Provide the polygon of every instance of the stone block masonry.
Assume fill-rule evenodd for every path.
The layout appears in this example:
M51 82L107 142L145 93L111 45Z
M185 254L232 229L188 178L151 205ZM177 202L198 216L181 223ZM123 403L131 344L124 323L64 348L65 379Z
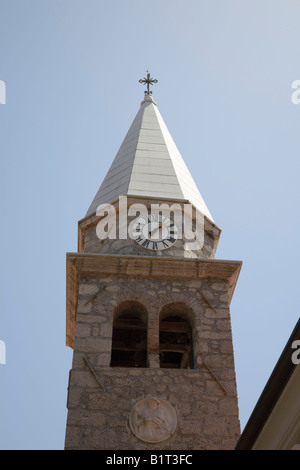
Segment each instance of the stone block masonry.
M233 449L239 436L239 428L237 417L236 400L234 396L225 395L207 371L198 369L181 371L161 369L152 369L95 368L96 372L105 384L102 389L87 368L83 370L84 364L78 353L76 360L77 368L72 370L71 379L71 387L68 404L69 412L66 440L66 449L95 449L126 450L131 449L142 450L157 449L161 450L168 449L178 450ZM152 396L166 399L174 408L177 415L177 427L172 437L164 442L155 444L146 443L138 439L132 432L129 425L129 416L132 409L137 402L147 396Z
M107 449L111 450L148 449L200 450L205 449L233 449L240 434L229 306L228 282L224 279L183 279L172 273L167 277L162 276L153 278L102 273L98 274L82 274L79 281L73 361L69 384L67 429L65 449ZM118 307L127 302L138 302L147 311L147 337L148 367L111 367L113 327ZM159 338L161 315L167 309L174 305L180 306L192 327L193 357L193 369L179 369L159 368ZM133 433L129 423L129 417L134 405L146 397L154 397L168 402L176 411L177 423L174 433L165 441L157 443L146 443Z

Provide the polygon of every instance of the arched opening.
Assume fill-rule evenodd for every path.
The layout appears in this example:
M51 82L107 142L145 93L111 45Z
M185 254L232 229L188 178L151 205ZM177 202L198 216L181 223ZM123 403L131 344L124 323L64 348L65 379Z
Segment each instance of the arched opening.
M147 367L147 310L143 305L135 301L124 301L116 309L114 317L111 360L111 367Z
M184 304L180 302L176 302L167 305L162 309L160 317L160 333L159 337L160 341L160 350L159 348L160 364L160 368L173 368L190 369L194 367L193 352L192 327L192 310Z

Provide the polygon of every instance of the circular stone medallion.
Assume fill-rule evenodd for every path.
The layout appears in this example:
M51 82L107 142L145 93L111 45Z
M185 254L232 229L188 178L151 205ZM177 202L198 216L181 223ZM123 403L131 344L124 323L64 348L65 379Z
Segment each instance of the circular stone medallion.
M133 408L130 414L129 423L132 431L136 437L145 442L152 443L158 443L166 440L174 433L177 423L177 417L174 408L164 399L152 397L148 397L139 401Z

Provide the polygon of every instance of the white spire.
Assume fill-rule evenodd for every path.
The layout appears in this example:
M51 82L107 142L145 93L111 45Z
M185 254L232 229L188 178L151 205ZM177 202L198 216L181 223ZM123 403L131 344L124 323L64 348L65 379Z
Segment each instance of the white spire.
M214 223L213 219L167 128L152 96L146 93L139 110L113 162L86 215L90 215L96 211L98 205L105 203L112 203L122 196L140 196L152 198L187 200L191 203Z

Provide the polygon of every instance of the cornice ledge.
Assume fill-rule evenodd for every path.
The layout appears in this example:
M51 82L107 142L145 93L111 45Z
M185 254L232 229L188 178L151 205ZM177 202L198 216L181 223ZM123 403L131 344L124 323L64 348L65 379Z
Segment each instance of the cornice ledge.
M188 278L194 279L197 278L204 278L229 279L238 272L239 273L242 265L242 261L236 261L212 259L178 258L172 258L148 256L117 255L109 254L68 253L67 253L67 261L72 264L76 271L80 274L105 273L123 275L165 277Z

